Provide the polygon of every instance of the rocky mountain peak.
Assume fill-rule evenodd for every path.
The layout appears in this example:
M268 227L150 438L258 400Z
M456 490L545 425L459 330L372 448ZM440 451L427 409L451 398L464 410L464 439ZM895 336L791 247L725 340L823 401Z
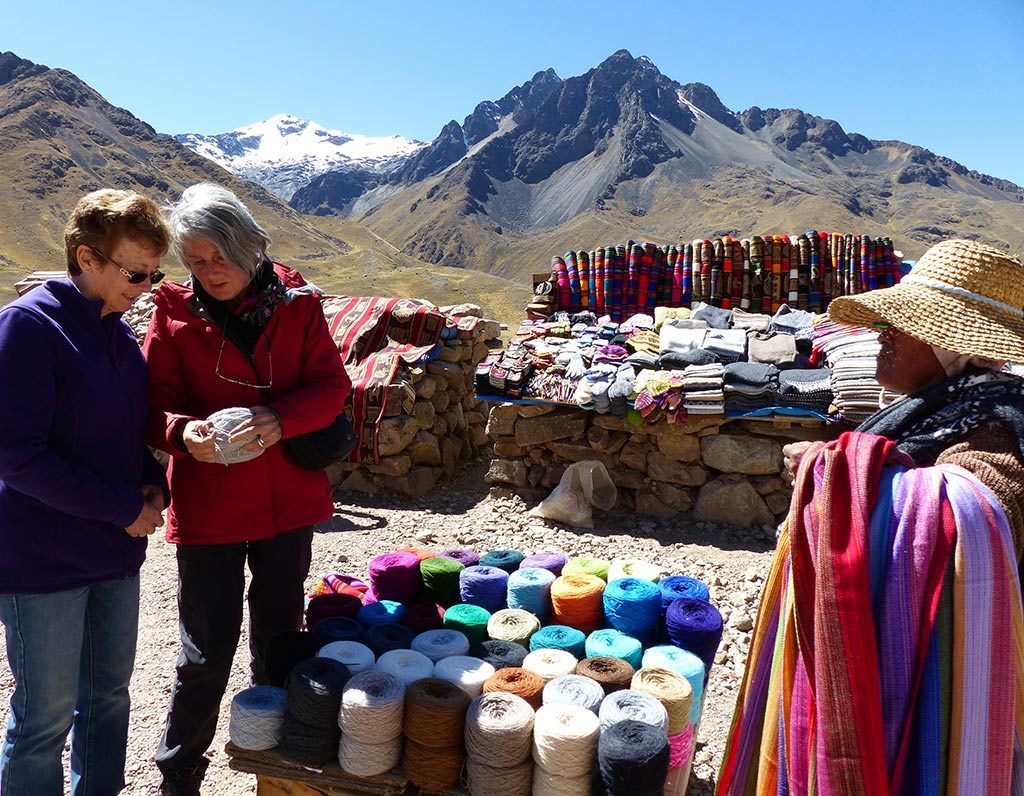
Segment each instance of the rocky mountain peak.
M0 53L0 86L20 79L40 74L49 71L48 67L34 63L26 59L22 59L12 52L8 51Z
M681 86L680 91L680 96L697 109L704 112L713 119L738 132L742 132L742 125L738 115L725 106L712 88L702 83L689 83Z

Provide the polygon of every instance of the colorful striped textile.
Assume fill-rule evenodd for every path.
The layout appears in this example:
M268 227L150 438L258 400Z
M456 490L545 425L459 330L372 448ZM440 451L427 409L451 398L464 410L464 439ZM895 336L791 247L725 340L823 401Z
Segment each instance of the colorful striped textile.
M451 319L432 306L410 299L375 297L327 297L322 303L330 332L352 383L353 426L357 441L349 461L379 461L379 435L390 386L394 379L400 362L415 363L431 352L449 322L456 323L462 319Z
M1024 789L1024 617L1012 539L1005 513L993 494L968 471L948 465L917 469L884 438L852 431L829 443L817 443L804 455L794 486L794 496L762 598L717 788L721 796L803 794L830 796L1017 794Z
M657 306L688 307L700 301L724 309L742 309L773 315L785 302L796 308L824 311L834 296L856 294L872 287L885 287L899 282L900 265L891 240L810 230L802 236L770 235L739 239L728 236L712 239L695 239L692 243L660 246L650 241L578 251L569 250L551 259L551 276L558 309L574 312L584 308L619 322L640 311L650 315Z
M589 253L585 251L579 251L576 256L578 270L580 281L580 305L582 309L591 309L590 297L591 293L590 280L591 278Z

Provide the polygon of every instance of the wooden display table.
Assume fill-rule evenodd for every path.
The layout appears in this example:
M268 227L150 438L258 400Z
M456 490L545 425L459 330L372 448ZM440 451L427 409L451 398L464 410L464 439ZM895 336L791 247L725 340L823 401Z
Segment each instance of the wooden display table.
M225 747L231 769L257 775L257 796L412 796L428 793L420 790L408 780L400 767L378 777L358 777L346 772L336 763L327 764L321 769L309 768L288 759L275 749L264 751L244 750L228 742ZM440 792L445 796L467 796L468 792L461 787Z

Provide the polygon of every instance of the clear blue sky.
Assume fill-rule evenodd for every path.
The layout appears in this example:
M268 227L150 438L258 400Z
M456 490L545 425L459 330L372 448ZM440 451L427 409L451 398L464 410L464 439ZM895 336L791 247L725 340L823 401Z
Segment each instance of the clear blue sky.
M280 113L292 113L344 131L375 135L399 134L430 141L450 118L462 120L480 100L495 99L549 66L563 78L584 73L620 47L649 58L672 80L709 83L729 108L793 107L838 120L846 130L878 139L897 138L926 147L986 173L1024 183L1024 2L1020 0L970 0L735 2L724 0L694 2L479 0L475 2L367 0L358 4L341 0L173 0L169 2L57 2L53 0L0 0L0 48L37 62L72 70L107 98L164 132L222 132Z

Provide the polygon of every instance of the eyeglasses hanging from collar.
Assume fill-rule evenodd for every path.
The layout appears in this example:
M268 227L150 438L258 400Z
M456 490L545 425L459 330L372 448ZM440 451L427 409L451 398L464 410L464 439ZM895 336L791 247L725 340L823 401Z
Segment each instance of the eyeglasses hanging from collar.
M268 372L267 383L256 383L245 380L236 379L224 375L221 371L221 363L223 354L227 339L225 331L222 329L222 337L215 366L215 375L223 380L231 383L258 389L270 389L273 382L273 366L271 353L269 347L267 350ZM253 369L258 378L259 375L254 362Z

